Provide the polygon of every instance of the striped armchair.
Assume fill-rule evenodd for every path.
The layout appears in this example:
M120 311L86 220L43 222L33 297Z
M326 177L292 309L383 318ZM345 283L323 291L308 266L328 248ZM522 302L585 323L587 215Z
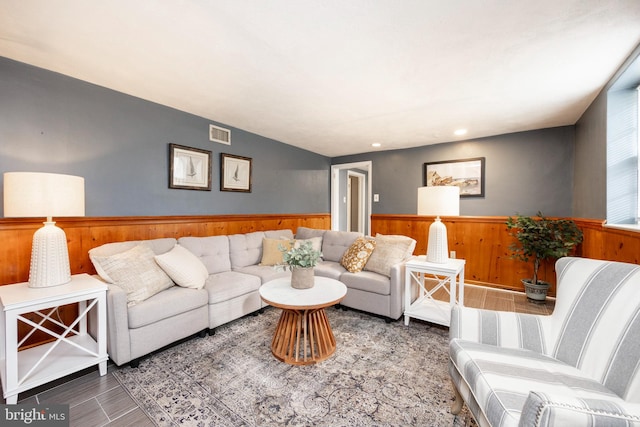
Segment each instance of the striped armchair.
M570 257L557 260L556 266L558 289L554 313L549 316L523 314L455 307L452 313L450 332L450 357L449 370L457 397L451 411L457 415L465 402L480 426L640 426L640 265Z

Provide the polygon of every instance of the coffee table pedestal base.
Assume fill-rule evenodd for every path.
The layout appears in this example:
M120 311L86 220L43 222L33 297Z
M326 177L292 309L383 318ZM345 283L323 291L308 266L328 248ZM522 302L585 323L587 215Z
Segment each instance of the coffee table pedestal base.
M272 353L278 359L286 363L296 365L303 365L312 364L327 359L336 351L336 342L327 317L324 308L301 310L283 309L272 342Z

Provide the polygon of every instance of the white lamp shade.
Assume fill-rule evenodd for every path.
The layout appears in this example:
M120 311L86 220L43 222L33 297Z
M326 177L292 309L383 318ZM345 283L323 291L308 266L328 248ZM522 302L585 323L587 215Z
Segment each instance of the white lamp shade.
M84 178L76 176L59 174L26 172L6 172L4 176L4 217L50 217L85 216L85 205Z
M459 216L459 210L460 189L456 186L428 186L428 187L418 187L418 196L417 211L418 215L435 216Z
M61 285L67 283L71 280L70 269L66 236L63 230L56 226L51 217L56 216L84 216L84 178L75 176L45 173L19 172L6 172L4 176L4 216L9 217L47 217L43 227L36 231L33 238L29 278L29 287L38 288Z

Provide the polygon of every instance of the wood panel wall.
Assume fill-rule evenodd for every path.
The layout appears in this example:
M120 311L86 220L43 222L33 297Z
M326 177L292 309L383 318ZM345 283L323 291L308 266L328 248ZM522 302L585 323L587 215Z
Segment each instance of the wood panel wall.
M204 236L235 234L277 229L291 229L294 233L298 226L325 229L330 228L330 215L325 214L286 214L190 216L136 217L92 217L56 219L57 223L66 233L72 274L83 273L95 274L88 255L88 250L106 243L133 240L141 240L165 237ZM0 219L0 285L28 281L32 237L35 231L42 226L42 219Z
M507 217L441 217L447 227L449 251L456 251L456 258L466 259L465 278L466 282L495 287L523 291L522 278L530 278L532 274L532 263L526 263L511 258L509 247L515 240L508 232L506 226ZM640 251L640 233L604 227L604 220L574 219L584 234L584 242L575 250L575 255L592 258L622 261L639 264ZM426 254L428 230L434 218L411 215L372 215L372 233L408 235L417 241L415 254ZM540 278L553 284L549 295L555 295L555 275L554 262L545 262L540 269Z

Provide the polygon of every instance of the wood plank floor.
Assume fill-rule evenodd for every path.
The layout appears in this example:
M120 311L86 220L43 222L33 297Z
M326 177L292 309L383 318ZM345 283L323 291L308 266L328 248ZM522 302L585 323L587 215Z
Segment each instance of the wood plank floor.
M154 425L118 382L112 374L118 367L110 363L107 375L100 378L97 367L86 370L20 394L18 404L44 404L49 403L70 404L70 427L128 426L145 427ZM512 311L539 314L551 314L556 301L548 297L544 305L529 302L523 293L492 289L465 284L465 306L506 311ZM447 299L447 295L438 295L443 299ZM0 402L5 403L3 398Z

